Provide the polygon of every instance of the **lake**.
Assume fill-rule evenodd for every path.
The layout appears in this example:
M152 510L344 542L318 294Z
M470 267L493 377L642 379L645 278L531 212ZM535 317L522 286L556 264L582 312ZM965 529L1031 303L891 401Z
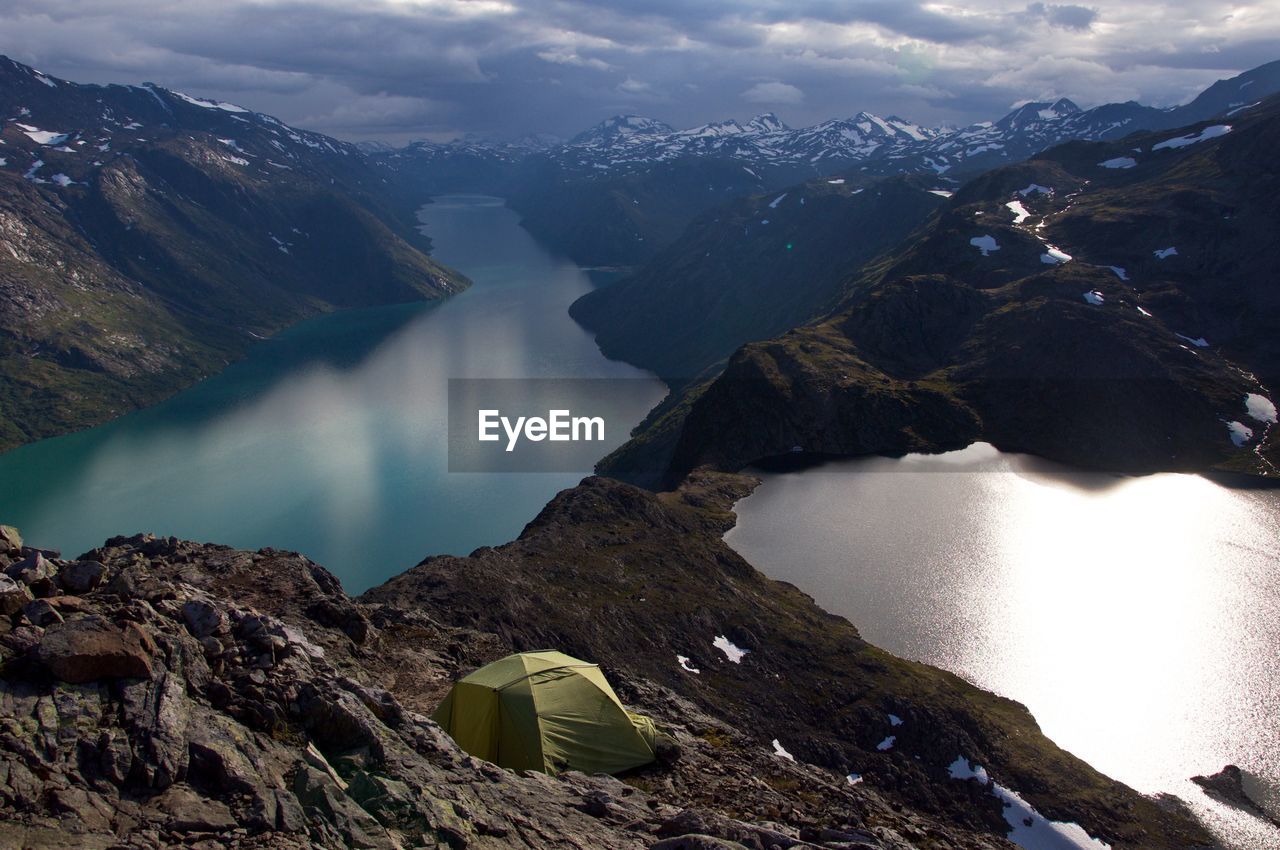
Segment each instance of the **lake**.
M628 378L635 389L608 411L611 425L598 457L624 442L630 428L666 394L664 385L638 369L603 358L589 336L566 313L570 303L593 286L585 271L544 251L519 225L518 216L494 197L448 196L422 208L418 218L435 243L434 257L471 277L474 286L447 301L338 312L299 324L255 346L245 360L162 403L90 430L39 442L0 455L0 521L17 526L29 542L76 556L116 534L150 532L253 549L269 546L300 551L339 575L349 593L357 593L411 567L428 554L460 554L513 539L555 493L591 473L591 461L579 470L556 473L450 473L447 461L446 386L450 378Z
M1086 473L979 445L945 455L860 459L830 463L801 472L763 473L764 485L737 505L738 524L725 539L765 574L797 584L826 608L851 620L868 640L897 654L937 665L1028 706L1050 738L1103 772L1147 793L1172 792L1185 799L1222 838L1241 850L1280 846L1280 832L1206 798L1188 777L1215 772L1231 762L1280 789L1280 489L1236 490L1193 475L1165 474L1130 478Z

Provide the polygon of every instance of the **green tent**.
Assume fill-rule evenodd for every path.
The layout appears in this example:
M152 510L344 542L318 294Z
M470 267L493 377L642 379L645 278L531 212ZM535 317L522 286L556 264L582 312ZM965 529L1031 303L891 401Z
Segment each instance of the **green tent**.
M458 682L432 716L467 753L510 769L534 770L554 774L564 770L579 770L588 773L616 773L654 761L656 731L650 719L627 712L597 666L552 650L514 654L476 670Z

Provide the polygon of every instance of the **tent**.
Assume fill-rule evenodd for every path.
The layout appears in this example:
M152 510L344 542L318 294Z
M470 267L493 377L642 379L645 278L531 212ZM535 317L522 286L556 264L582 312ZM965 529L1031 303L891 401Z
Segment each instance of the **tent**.
M467 753L509 769L542 771L553 775L566 769L591 773L616 773L654 761L657 731L649 718L627 712L597 665L554 651L516 653L479 669L457 682L432 716Z

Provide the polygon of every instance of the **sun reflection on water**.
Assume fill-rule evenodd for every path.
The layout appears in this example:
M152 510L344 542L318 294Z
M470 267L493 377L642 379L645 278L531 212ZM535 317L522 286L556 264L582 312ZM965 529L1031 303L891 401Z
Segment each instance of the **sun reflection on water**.
M1280 833L1207 798L1188 779L1234 763L1280 788L1280 671L1275 658L1280 636L1280 491L1234 491L1197 476L1169 474L1132 478L1080 473L978 445L950 455L842 462L799 473L767 474L764 486L738 506L740 522L726 540L766 573L798 584L830 609L849 617L870 640L896 652L936 664L1028 705L1048 736L1101 770L1146 793L1173 792L1183 797L1225 839L1239 847L1280 846Z

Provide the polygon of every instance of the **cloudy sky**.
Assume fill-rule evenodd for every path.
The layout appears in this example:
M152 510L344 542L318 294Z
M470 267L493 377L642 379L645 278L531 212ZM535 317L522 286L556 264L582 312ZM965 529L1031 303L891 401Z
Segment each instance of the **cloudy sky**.
M189 93L233 101L345 139L445 139L467 132L508 137L532 131L567 136L614 113L640 113L682 126L773 111L796 127L865 110L930 124L992 119L1023 100L1070 96L1083 106L1129 98L1160 106L1183 102L1216 79L1280 58L1280 0L1181 0L1100 0L1082 5L971 0L953 3L910 0L551 0L229 0L158 3L153 0L5 0L0 5L0 51L55 75L82 82L154 82Z

